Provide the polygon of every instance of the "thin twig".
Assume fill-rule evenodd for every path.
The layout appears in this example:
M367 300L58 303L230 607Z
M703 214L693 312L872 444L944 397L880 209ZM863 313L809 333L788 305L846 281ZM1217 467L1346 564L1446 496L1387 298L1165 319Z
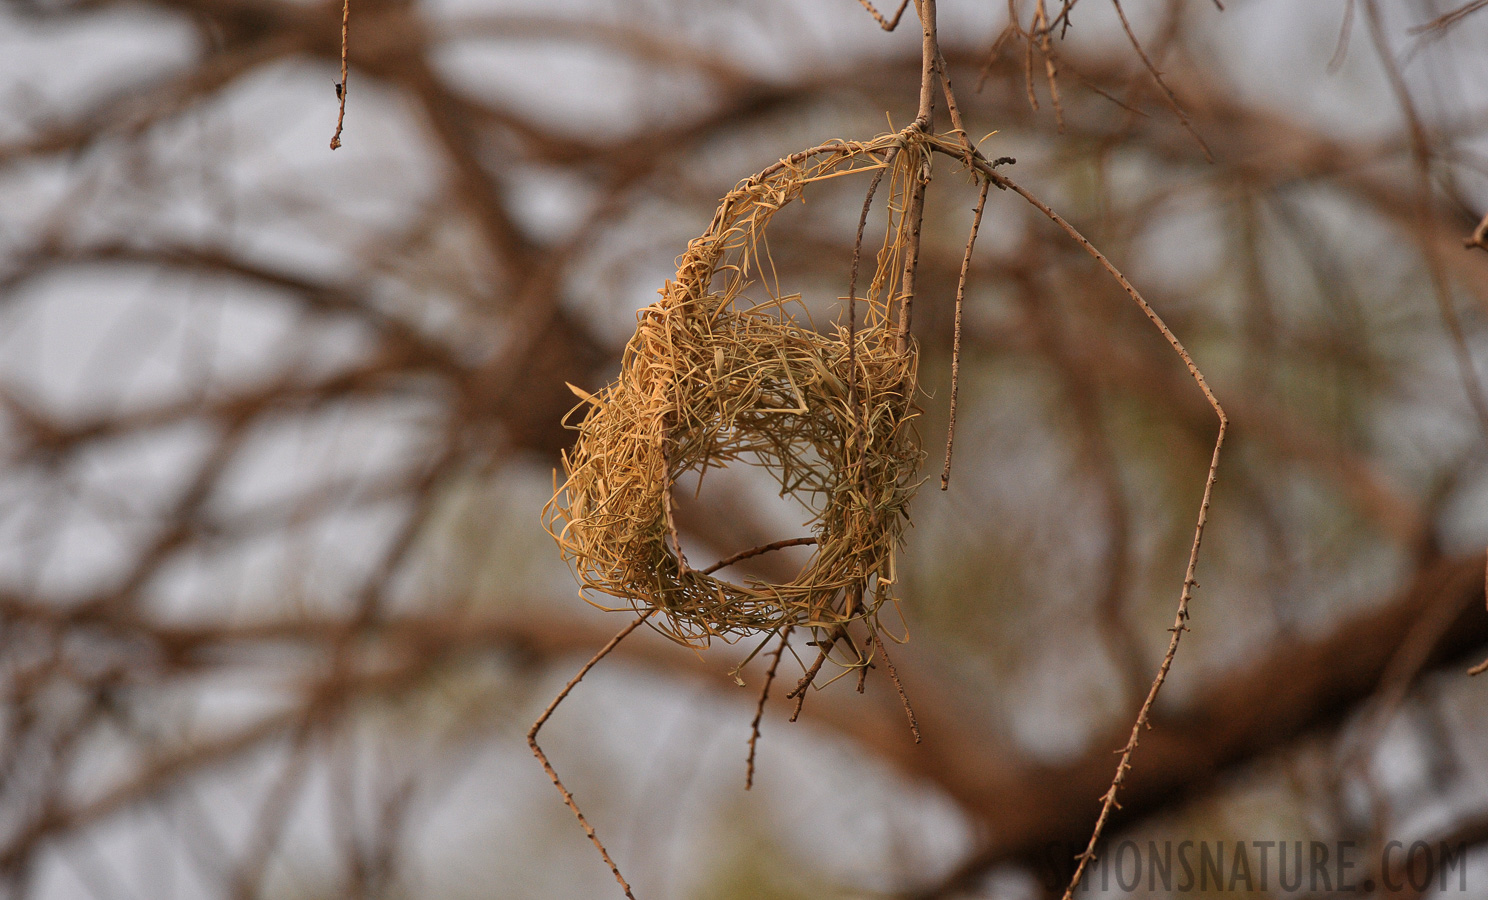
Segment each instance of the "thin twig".
M1424 24L1410 28L1407 33L1413 35L1419 35L1434 31L1444 31L1458 24L1469 15L1480 10L1488 7L1488 0L1469 0L1471 1Z
M856 331L856 292L864 234L872 202L885 172L891 165L900 148L894 147L885 156L884 165L875 172L871 180L862 209L855 239L850 271L848 302L848 383L849 403L853 411L854 423L852 446L857 448L861 439L862 416L857 397Z
M340 80L336 87L336 91L339 106L337 120L334 133L329 145L332 150L338 149L341 145L341 141L346 105L348 74L348 39L350 0L343 0L343 11L341 27L341 65Z
M959 275L954 307L954 328L948 427L944 465L940 480L942 492L948 490L951 469L959 387L959 376L965 291L975 243L981 223L991 181L983 179Z
M870 14L884 31L891 32L895 30L902 16L909 4L910 0L902 0L892 19L886 19L869 0L859 0L859 2Z
M783 653L787 647L789 638L793 627L788 625L781 637L767 670L763 687L759 698L755 715L751 725L751 736L748 744L749 748L746 771L746 790L751 790L755 769L755 761L757 742L760 736L760 727L771 684L774 679Z
M904 266L900 284L901 294L896 349L901 355L908 352L911 329L915 282L921 239L924 195L930 179L930 160L926 153L919 167L909 173L912 183L905 215L909 230L904 250ZM922 60L920 94L915 126L928 135L934 133L934 98L939 50L936 31L936 0L915 0L922 27Z
M916 120L926 133L933 133L933 106L936 60L939 54L936 17L936 0L916 0L916 5L922 27L922 59L920 92Z
M589 671L624 639L641 625L657 610L653 606L619 632L592 658L581 669L564 687L533 724L526 737L529 746L561 794L565 803L575 815L584 830L607 864L629 900L636 900L629 885L592 827L581 811L537 742L536 735L558 706Z
M965 155L965 162L969 169L973 166L972 159L977 153L971 142L955 98L947 63L943 54L937 46L935 63L942 87L943 94L947 104L947 110L952 122L952 128Z
M267 793L257 815L244 857L234 877L231 894L234 900L250 900L258 895L269 862L282 837L310 763L311 741L315 734L315 723L308 715L300 723L291 742L291 754L282 771Z
M991 75L991 71L1001 51L1002 46L1009 40L1019 35L1021 31L1014 17L1010 13L1010 20L999 35L992 43L980 69L976 89L976 93L981 93Z
M1102 798L1102 806L1090 839L1063 898L1069 900L1078 886L1111 813L1117 804L1117 796L1128 771L1143 728L1147 726L1152 708L1169 672L1183 634L1187 630L1188 608L1197 584L1195 577L1204 528L1206 524L1222 448L1229 419L1186 349L1157 313L1118 269L1074 227L1027 190L994 170L984 159L976 159L977 168L996 184L1020 195L1068 234L1116 280L1163 336L1181 359L1219 419L1219 427L1207 474L1182 588L1167 650L1123 748L1114 778Z
M1407 629L1380 676L1378 686L1361 725L1346 742L1339 756L1341 769L1364 768L1374 758L1389 725L1393 721L1444 637L1475 599L1468 593L1443 592L1418 615Z
M803 537L777 541L746 550L727 557L707 568L702 570L700 574L708 575L741 561L749 558L780 549L796 546L814 545L818 543L818 539L814 537Z
M1045 4L1046 0L1037 0L1032 30L1029 37L1030 47L1034 38L1037 37L1040 53L1044 58L1046 75L1056 122L1056 130L1062 134L1065 129L1062 105L1058 84L1057 69L1053 51Z
M1017 25L1017 13L1013 0L1009 0L1009 16L1018 35L1024 41L1025 47L1023 66L1026 96L1031 109L1035 112L1039 111L1039 106L1034 86L1033 71L1033 63L1034 41L1032 34L1023 30L1021 25Z
M995 170L994 164L979 156L975 161L976 168L1000 187L1012 190L1021 196L1062 229L1105 269L1137 304L1183 361L1191 376L1196 381L1208 402L1220 418L1222 425L1227 425L1228 419L1203 376L1182 344L1156 312L1118 269L1087 239L1067 221L1023 187Z
M1378 6L1375 0L1364 0L1364 9L1373 44L1407 124L1416 176L1415 210L1418 222L1417 237L1425 261L1440 315L1450 338L1459 376L1483 436L1488 439L1488 397L1476 371L1461 323L1456 311L1449 282L1436 245L1430 238L1432 141L1388 44Z
M794 690L787 695L787 699L795 698L796 702L789 721L793 723L797 721L803 708L807 689L813 681L827 657L827 650L823 647Z
M1470 237L1464 240L1464 244L1467 249L1478 248L1488 251L1488 213L1483 218L1470 236Z
M803 675L796 687L786 695L787 699L796 699L796 704L789 722L795 722L801 713L806 693L816 677L838 637L846 634L839 626L831 630L824 639L818 639L817 644L820 653Z
M1346 57L1348 47L1350 40L1355 13L1355 0L1346 0L1345 8L1338 39L1333 56L1331 58L1325 70L1330 74L1334 74L1340 69Z
M1078 0L1064 0L1061 9L1059 13L1050 24L1050 30L1056 27L1060 27L1060 36L1062 40L1070 24L1070 14L1073 8L1078 2Z
M1070 900L1078 886L1088 863L1094 859L1094 852L1111 812L1117 805L1117 795L1131 766L1131 761L1143 728L1148 726L1151 711L1160 690L1168 675L1183 633L1187 630L1188 608L1193 589L1199 585L1194 578L1203 529L1206 521L1226 426L1226 422L1222 419L1206 482L1183 588L1169 643L1159 670L1139 711L1127 741L1122 750L1116 773L1111 784L1102 798L1102 807L1086 849L1079 857L1079 863L1062 900Z
M905 690L884 644L876 631L870 630L871 636L877 650L883 655L887 671L900 697L915 743L919 744L922 740L915 715Z
M1065 70L1071 73L1087 88L1099 96L1111 102L1132 115L1143 118L1152 118L1149 113L1116 96L1103 88L1081 72L1066 60L1061 60Z
M1129 40L1145 67L1161 90L1169 106L1178 118L1182 126L1196 141L1203 153L1207 162L1215 162L1208 146L1192 125L1186 113L1137 38L1126 16L1119 0L1111 0Z

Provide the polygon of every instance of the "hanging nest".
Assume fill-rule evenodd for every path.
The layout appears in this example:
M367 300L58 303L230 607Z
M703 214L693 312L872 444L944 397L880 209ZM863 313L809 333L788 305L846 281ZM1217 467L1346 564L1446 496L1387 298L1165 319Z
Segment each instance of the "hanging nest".
M544 512L544 523L574 567L581 586L623 600L638 612L655 611L653 626L686 644L792 627L833 628L864 620L872 630L896 580L895 561L923 456L914 426L917 353L890 317L903 261L906 197L928 159L929 143L941 139L909 131L863 143L834 143L797 154L741 183L724 198L707 232L692 241L658 302L641 311L617 381L582 401L577 443L563 459L567 478ZM764 233L771 217L815 181L855 174L889 175L890 215L871 282L848 318L826 334L809 327L799 296L780 294ZM736 462L765 466L788 494L812 510L813 556L795 578L782 584L749 579L737 584L691 566L682 552L673 518L672 489L680 477ZM745 289L762 284L768 297L749 298Z

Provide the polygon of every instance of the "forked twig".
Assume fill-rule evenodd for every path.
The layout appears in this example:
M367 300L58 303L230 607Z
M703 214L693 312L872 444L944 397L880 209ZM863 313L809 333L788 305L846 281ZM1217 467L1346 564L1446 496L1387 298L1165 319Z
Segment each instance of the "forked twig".
M1063 113L1057 78L1057 67L1050 35L1051 30L1048 20L1045 0L1037 0L1029 31L1020 25L1017 0L1008 0L1007 12L1008 24L992 45L988 58L983 67L977 89L979 93L990 73L993 62L1003 43L1009 39L1015 38L1022 41L1024 46L1023 70L1026 98L1031 109L1036 112L1040 109L1034 85L1033 62L1035 46L1044 57L1045 70L1055 114L1057 129L1061 134L1064 130Z
M1073 8L1078 2L1078 0L1064 0L1059 13L1050 24L1051 32L1054 27L1060 27L1060 35L1062 40L1070 24L1070 14Z
M825 638L820 638L815 642L819 649L818 655L794 688L786 695L786 699L795 699L796 703L789 721L793 723L797 720L803 708L805 696L819 674L831 651L838 641L845 642L856 658L857 662L852 664L860 668L859 690L861 694L862 674L870 664L870 659L852 638L844 625L836 625L829 629ZM833 678L828 684L843 676L839 675Z
M775 677L782 656L794 626L788 626L783 633L766 672L764 684L758 701L755 715L751 725L751 736L748 743L749 749L746 770L746 790L751 790L755 769L755 760L757 743L760 736L760 727L770 688Z
M831 633L826 638L817 641L819 652L817 657L804 673L795 688L786 695L787 699L795 699L796 703L789 721L793 723L797 720L802 710L806 693L816 677L827 658L830 650L837 638L836 633Z
M348 74L348 39L350 0L343 0L343 11L341 27L341 63L340 80L336 86L339 108L334 134L329 143L330 149L334 150L340 148L346 105Z
M1046 78L1055 115L1056 129L1059 133L1063 133L1065 129L1062 104L1058 84L1058 73L1048 23L1045 0L1037 0L1032 28L1029 34L1030 60L1033 38L1037 37L1040 53L1044 57Z
M870 13L870 14L884 31L891 32L895 30L902 16L909 5L910 0L902 0L892 19L886 19L869 0L858 0L861 6Z
M588 661L551 702L530 728L526 738L529 746L561 794L565 803L575 815L590 840L598 850L624 891L626 897L635 900L630 887L593 828L580 810L568 789L564 786L555 770L536 741L538 732L560 704L589 671L624 639L641 625L657 610L653 607L640 615L611 639L595 656Z

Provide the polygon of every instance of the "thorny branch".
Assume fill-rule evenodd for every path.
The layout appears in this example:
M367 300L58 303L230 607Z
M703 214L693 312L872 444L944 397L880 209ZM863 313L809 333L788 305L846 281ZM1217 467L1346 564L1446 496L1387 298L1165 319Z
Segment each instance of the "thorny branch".
M338 113L334 132L329 144L331 151L340 148L345 115L348 84L348 36L350 13L350 0L343 0L340 45L340 78L335 91L338 102Z
M1139 307L1181 359L1220 421L1209 465L1183 582L1168 645L1157 673L1139 711L1121 755L1112 783L1101 799L1101 810L1089 841L1063 897L1068 900L1079 885L1085 869L1093 859L1095 850L1128 772L1142 731L1148 724L1152 708L1170 670L1189 617L1188 607L1198 583L1195 579L1200 549L1206 524L1222 448L1228 426L1228 418L1203 376L1180 341L1136 289L1108 259L1064 219L1022 187L996 172L990 165L978 160L979 167L986 177L1000 187L1016 192L1062 229L1106 270Z
M652 608L643 613L618 633L580 669L549 704L527 732L527 743L575 816L606 863L627 897L634 899L630 886L574 800L572 795L564 785L536 740L537 734L559 705L590 670L613 651L624 639L644 623L656 610Z
M782 655L787 648L792 629L788 626L779 636L777 645L765 674L763 684L754 717L751 723L751 731L748 745L749 749L746 765L746 776L745 789L750 790L754 781L756 748L760 733L760 726L769 694L770 687L774 680Z

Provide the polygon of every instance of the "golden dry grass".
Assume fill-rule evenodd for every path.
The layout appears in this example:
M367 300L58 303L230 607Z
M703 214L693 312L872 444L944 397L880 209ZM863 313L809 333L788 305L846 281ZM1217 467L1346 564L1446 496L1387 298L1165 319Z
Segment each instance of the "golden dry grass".
M692 241L658 302L641 311L617 381L583 401L577 443L564 459L567 480L545 510L545 523L576 570L581 587L623 600L638 612L656 610L655 628L686 644L792 627L832 627L862 620L872 632L895 583L895 560L924 453L913 425L917 354L912 343L900 342L891 318L905 238L904 198L934 139L911 131L862 143L833 143L799 153L744 181L723 199L707 232ZM810 327L798 294L785 294L773 280L765 232L773 215L823 179L880 172L889 175L890 211L873 278L859 302L864 311L862 328L837 322L828 334ZM796 577L784 584L748 579L736 584L689 565L676 538L671 493L680 477L737 462L766 466L787 494L813 509L814 555ZM757 303L744 295L755 284L768 295Z

